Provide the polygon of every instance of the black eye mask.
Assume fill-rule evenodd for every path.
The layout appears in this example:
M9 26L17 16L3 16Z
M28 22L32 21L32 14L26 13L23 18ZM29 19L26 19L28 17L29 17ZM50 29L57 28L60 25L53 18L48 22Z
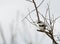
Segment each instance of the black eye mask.
M38 25L41 27L45 27L45 25Z
M38 22L37 21L37 25L39 23L42 23L42 21Z

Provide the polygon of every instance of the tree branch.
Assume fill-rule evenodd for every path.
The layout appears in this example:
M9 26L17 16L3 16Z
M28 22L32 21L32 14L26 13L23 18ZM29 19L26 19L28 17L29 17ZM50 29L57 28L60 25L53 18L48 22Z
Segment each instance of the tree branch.
M36 10L34 9L32 10L31 11L31 12L26 15L22 20L22 21L30 14ZM37 8L41 6L44 1L45 0L41 0L43 1L37 6Z

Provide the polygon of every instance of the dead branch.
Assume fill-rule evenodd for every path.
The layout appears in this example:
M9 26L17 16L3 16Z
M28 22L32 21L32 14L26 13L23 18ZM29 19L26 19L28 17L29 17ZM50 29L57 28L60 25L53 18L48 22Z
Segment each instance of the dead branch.
M31 12L26 15L22 20L22 21L30 14L36 10L34 9L32 10L31 11ZM37 8L41 6L44 1L45 0L41 0L43 1L37 6Z
M38 10L36 4L34 0L31 1L33 1L36 12L37 16L38 22L40 22L39 13L38 15Z

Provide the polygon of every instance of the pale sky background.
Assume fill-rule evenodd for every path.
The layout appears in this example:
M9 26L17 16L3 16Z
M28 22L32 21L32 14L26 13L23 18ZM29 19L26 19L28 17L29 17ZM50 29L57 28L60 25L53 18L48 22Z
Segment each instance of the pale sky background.
M26 16L28 12L28 7L31 11L33 8L33 4L25 0L0 0L0 23L3 29L4 34L7 44L10 44L10 40L11 36L10 27L11 22L13 21L14 25L14 29L17 27L18 27L18 31L17 32L16 30L17 34L16 40L17 44L30 44L28 43L32 42L32 44L51 44L51 42L49 38L44 34L37 32L35 27L33 26L28 22L24 20L22 23L21 20ZM60 0L50 0L50 2L51 14L54 14L55 18L56 17L60 16ZM56 21L55 26L55 34L59 34L58 33L60 34L60 19ZM48 4L49 0L45 0L45 1L42 7L41 8L44 6L47 7L44 5L46 5L47 2ZM16 22L16 16L20 18L18 18L19 20L19 22ZM40 1L41 2L43 0L39 1L41 0L36 1L39 2L37 3L38 5ZM40 12L44 13L42 12L43 10L45 8L39 10L42 10L42 11ZM19 11L19 16L17 16L18 13L17 12ZM3 41L0 42L1 44L2 42ZM16 24L17 23L19 24ZM46 36L46 37L45 38L45 36ZM25 39L25 40L24 41L24 39ZM46 3L45 3L45 2L46 2ZM16 26L16 25L17 25L17 26Z

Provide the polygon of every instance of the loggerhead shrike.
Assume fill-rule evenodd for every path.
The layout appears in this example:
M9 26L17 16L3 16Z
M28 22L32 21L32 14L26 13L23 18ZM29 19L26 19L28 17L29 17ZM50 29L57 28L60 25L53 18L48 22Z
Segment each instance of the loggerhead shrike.
M43 22L41 21L37 23L39 27L39 28L41 31L45 31L46 27L46 24Z

